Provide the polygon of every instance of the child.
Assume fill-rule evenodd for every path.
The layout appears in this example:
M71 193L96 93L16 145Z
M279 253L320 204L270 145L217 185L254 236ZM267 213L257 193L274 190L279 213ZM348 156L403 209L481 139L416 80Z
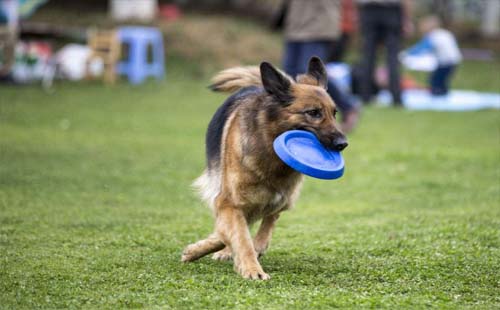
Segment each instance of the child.
M406 54L411 55L415 55L427 53L433 54L437 61L437 66L431 74L429 80L431 94L436 95L446 95L448 91L450 79L456 67L461 62L462 57L455 38L451 32L440 27L440 23L438 18L434 16L429 16L423 18L419 23L419 30L424 36L422 40L408 50Z

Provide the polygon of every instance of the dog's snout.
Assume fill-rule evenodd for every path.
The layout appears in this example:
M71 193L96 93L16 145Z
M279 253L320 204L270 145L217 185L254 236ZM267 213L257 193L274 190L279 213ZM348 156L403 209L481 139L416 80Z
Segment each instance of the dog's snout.
M345 149L348 145L348 144L345 137L341 136L333 139L333 148L337 151L341 151Z
M343 143L334 144L336 145L334 146L337 151L341 151L347 147L348 145L348 143L347 142L343 142Z

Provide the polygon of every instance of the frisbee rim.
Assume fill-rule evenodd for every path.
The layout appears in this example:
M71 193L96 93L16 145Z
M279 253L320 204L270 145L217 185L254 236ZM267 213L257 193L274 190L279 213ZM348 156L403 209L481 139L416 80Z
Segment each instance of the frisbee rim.
M318 140L314 134L308 131L302 130L291 130L285 132L276 138L273 143L273 147L278 157L286 164L295 170L309 176L320 179L336 179L341 177L344 172L344 159L340 152L326 149ZM294 155L290 152L287 146L288 141L294 137L298 137L310 139L314 142L314 147L319 146L319 150L321 154L330 154L334 157L339 157L339 164L333 169L325 169L310 165Z

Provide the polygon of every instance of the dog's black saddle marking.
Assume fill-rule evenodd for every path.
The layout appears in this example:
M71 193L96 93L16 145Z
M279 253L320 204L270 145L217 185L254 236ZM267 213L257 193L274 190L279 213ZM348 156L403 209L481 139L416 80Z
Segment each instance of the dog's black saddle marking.
M206 149L207 165L209 170L220 163L220 156L223 132L225 124L231 114L241 101L243 99L252 95L257 95L263 92L263 87L251 86L249 87L243 88L226 99L226 100L216 111L209 124L206 135Z

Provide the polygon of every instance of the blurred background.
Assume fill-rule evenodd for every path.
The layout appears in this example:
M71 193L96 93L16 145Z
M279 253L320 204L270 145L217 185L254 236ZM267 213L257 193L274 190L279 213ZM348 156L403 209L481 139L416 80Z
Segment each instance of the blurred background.
M96 0L82 1L46 0L22 0L18 1L2 0L4 11L8 11L8 3L19 2L18 8L19 22L15 17L11 17L11 29L15 28L17 44L30 42L33 52L39 57L46 60L59 52L70 43L90 46L91 41L96 32L115 30L124 25L139 25L155 27L160 30L165 41L164 47L167 67L182 62L186 65L186 69L196 77L203 77L221 68L243 64L257 64L264 59L280 65L283 49L282 32L274 27L284 1L276 0L265 1L253 0L201 0L197 1L183 0L174 1L148 0ZM497 61L500 48L499 39L499 9L497 0L422 0L412 1L411 19L416 26L421 15L437 14L441 19L444 26L455 34L466 60ZM358 19L354 18L350 41L346 51L347 55L344 61L352 64L359 60L360 35ZM20 82L40 78L41 72L22 72L22 64L18 64L16 80ZM416 30L407 36L402 48L409 46L419 38L419 34ZM75 47L69 54L75 53L83 57L89 54ZM18 46L16 54L18 59L26 53ZM7 24L6 12L3 18L3 33ZM33 44L39 46L40 51L36 53ZM63 68L57 77L64 77ZM122 51L120 55L124 57L127 51ZM74 79L83 74L75 73ZM2 40L5 46L7 34ZM64 62L64 57L60 55L60 62ZM94 70L101 71L96 64Z
M0 0L0 308L169 308L258 309L361 308L498 308L500 165L500 0L259 0ZM270 251L261 262L274 279L264 285L239 280L230 264L220 264L208 258L193 264L180 264L181 249L212 232L213 220L189 186L205 167L204 135L211 117L228 95L209 91L210 78L217 70L238 65L256 65L265 60L281 68L297 43L307 43L309 54L322 52L337 103L345 102L342 120L350 145L344 152L345 176L333 182L307 178L296 208L280 217ZM309 26L329 36L297 40L289 28L294 20L301 21L295 29L299 32ZM382 30L381 37L396 33L397 41L368 43L369 30ZM370 9L400 14L395 23ZM332 22L314 28L325 11ZM397 46L389 62L385 52L391 46ZM309 12L320 4L333 9ZM368 50L379 51L377 58L365 56Z

